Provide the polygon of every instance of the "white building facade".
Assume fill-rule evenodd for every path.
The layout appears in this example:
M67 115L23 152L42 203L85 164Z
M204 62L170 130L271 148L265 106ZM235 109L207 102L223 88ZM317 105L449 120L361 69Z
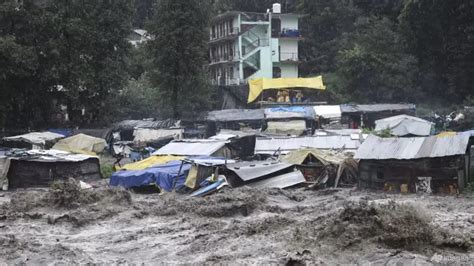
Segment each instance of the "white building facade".
M298 77L298 66L299 62L298 49L298 42L302 39L297 25L301 16L297 14L266 13L259 13L237 12L233 11L224 13L214 18L210 28L210 69L212 82L216 85L237 85L246 84L249 80L263 77L268 78L290 77L294 78Z

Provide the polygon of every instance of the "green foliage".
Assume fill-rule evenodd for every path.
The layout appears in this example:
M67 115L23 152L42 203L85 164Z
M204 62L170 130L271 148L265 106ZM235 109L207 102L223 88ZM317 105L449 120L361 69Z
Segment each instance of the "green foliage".
M148 42L148 54L152 59L151 67L149 74L152 85L157 88L159 97L157 99L164 116L179 118L187 115L192 116L198 111L208 109L210 100L210 86L206 68L207 62L207 42L209 33L207 29L210 13L210 6L208 1L189 0L160 0L156 6L155 16L148 26L148 31L155 38Z
M112 1L78 1L44 1L26 0L22 1L6 0L0 4L0 52L1 63L0 88L2 102L2 124L10 127L51 126L51 117L58 107L59 103L66 103L69 107L69 114L74 124L93 123L102 120L102 111L107 98L123 86L128 78L126 57L130 46L125 38L129 33L132 12L130 2L126 0ZM82 116L81 111L84 107L88 116Z
M111 176L115 170L114 165L106 164L102 165L100 167L102 178L106 179L111 177Z

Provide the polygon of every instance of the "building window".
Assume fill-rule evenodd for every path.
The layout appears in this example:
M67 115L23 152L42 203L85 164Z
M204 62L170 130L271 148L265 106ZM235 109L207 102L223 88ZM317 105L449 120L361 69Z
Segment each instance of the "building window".
M273 67L273 78L281 78L281 68L279 67Z

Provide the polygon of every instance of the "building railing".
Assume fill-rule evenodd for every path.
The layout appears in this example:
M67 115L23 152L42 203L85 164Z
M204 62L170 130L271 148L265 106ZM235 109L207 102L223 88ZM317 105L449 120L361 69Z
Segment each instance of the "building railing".
M282 62L286 61L297 62L299 61L298 53L284 52L280 52L280 61Z
M215 57L211 56L210 61L212 63L218 63L232 61L239 59L240 57L239 51L235 51L233 54L229 55L225 55L217 56Z
M234 78L236 79L226 79L220 78L222 79L212 79L211 82L212 85L228 86L237 85L242 85L247 84L247 81L244 79Z
M300 31L297 29L292 29L284 28L280 31L272 30L272 37L276 38L280 37L281 38L297 38L301 37Z
M234 28L229 28L221 33L217 30L217 31L211 33L210 38L211 42L213 40L216 40L230 36L235 36L239 35L239 28L237 27L232 27Z

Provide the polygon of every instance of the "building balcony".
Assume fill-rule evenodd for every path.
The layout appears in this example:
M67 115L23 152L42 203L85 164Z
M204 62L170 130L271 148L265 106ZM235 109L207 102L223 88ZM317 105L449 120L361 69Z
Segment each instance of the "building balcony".
M211 82L212 85L225 86L232 86L243 85L247 84L247 81L244 79L238 79L240 78L232 79L227 79L222 78L218 79L212 79Z
M279 61L281 62L298 63L300 62L298 55L298 53L284 52L280 52L280 57Z
M240 32L238 27L233 27L235 28L230 28L224 31L220 32L221 31L216 31L215 33L211 33L209 42L211 43L218 42L224 40L231 40L237 38Z
M302 37L299 30L297 29L287 29L285 28L280 31L273 29L272 32L272 37L275 38L280 38L297 39L302 39Z

